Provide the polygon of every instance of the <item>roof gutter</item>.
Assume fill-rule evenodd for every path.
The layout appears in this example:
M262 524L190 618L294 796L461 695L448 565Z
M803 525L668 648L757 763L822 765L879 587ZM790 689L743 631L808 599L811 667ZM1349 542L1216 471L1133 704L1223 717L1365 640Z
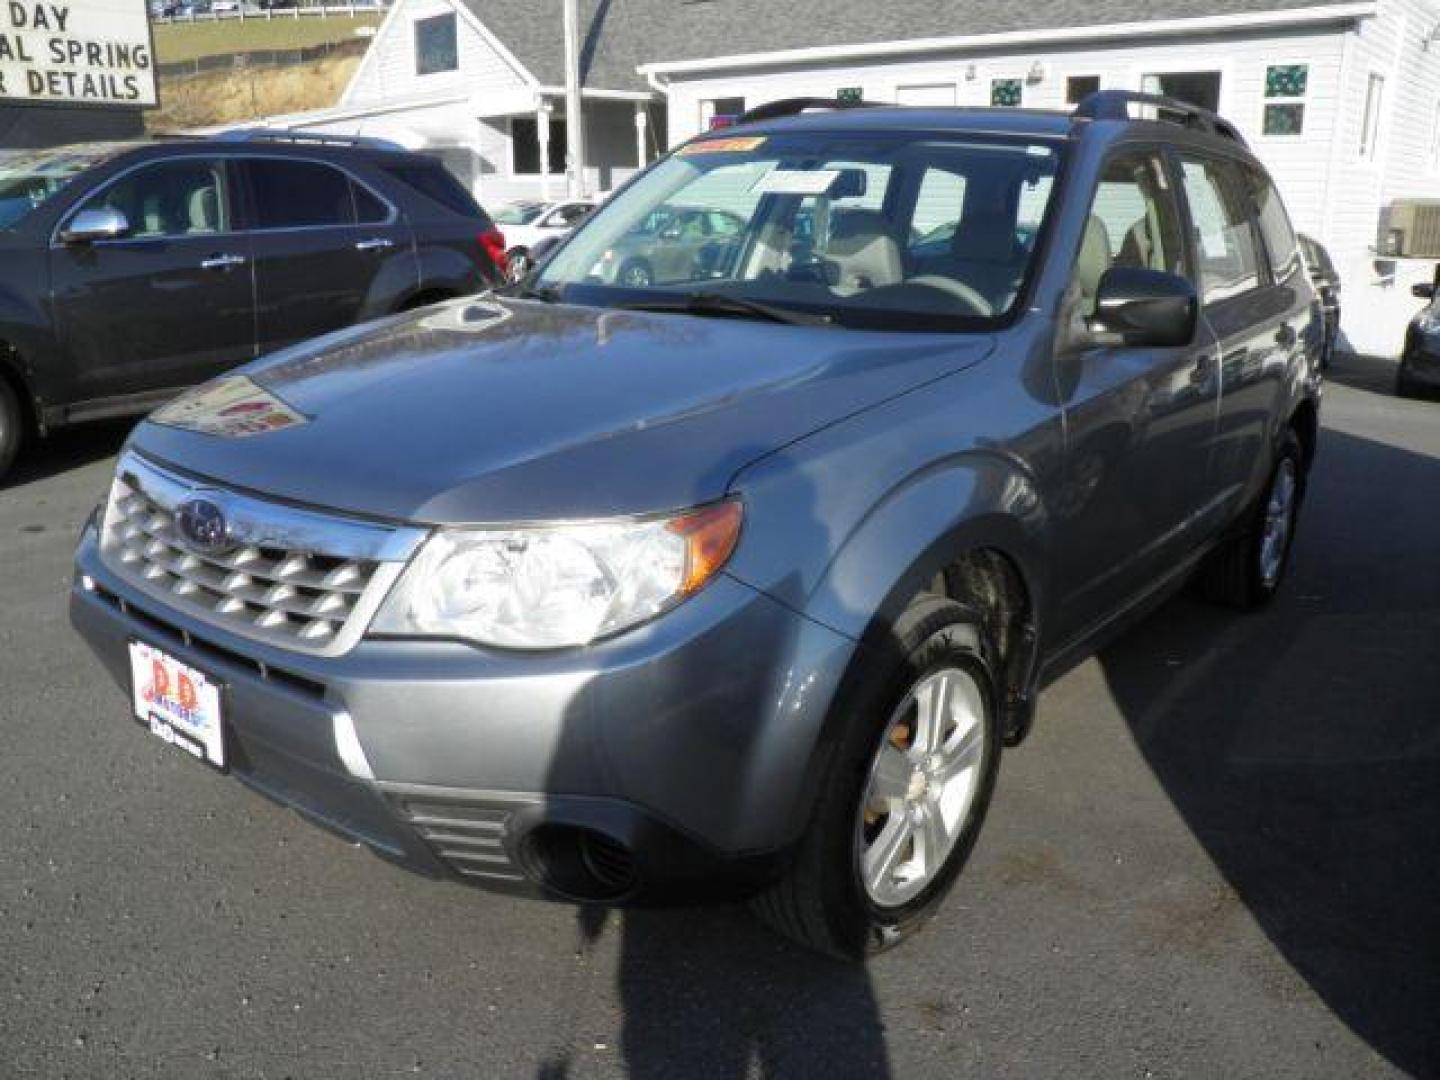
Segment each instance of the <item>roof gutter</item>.
M723 70L797 65L855 60L870 60L927 53L943 53L989 50L1008 47L1231 32L1339 23L1378 15L1379 0L1360 1L1265 12L1006 32L981 35L957 36L813 47L644 64L635 69L662 93L666 87L657 77Z

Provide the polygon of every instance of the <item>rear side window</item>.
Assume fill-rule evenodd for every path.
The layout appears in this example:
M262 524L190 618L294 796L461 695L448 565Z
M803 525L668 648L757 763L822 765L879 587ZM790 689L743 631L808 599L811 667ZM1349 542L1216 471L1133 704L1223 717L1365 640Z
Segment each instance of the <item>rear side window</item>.
M316 162L269 159L255 159L246 162L253 201L254 229L302 228L351 225L355 223L356 211L351 182L346 174L332 167Z
M483 212L470 194L451 173L439 164L429 165L410 163L397 163L382 166L385 172L409 188L452 212L471 218L484 218Z
M1272 182L1257 170L1247 169L1246 174L1249 180L1257 211L1257 220L1268 251L1271 268L1277 281L1286 280L1299 266L1298 242L1281 199Z
M1202 296L1208 304L1242 295L1260 286L1262 275L1257 239L1250 209L1252 203L1238 168L1222 161L1182 158L1184 190L1193 228L1196 258L1200 271Z

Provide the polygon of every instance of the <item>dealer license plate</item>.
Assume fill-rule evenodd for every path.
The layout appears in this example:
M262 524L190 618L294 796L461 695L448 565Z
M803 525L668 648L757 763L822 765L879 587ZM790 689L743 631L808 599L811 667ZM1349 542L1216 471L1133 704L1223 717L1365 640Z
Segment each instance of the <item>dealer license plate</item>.
M220 770L226 765L220 686L201 672L180 662L159 649L141 642L130 642L130 649L134 710L136 718L156 736Z

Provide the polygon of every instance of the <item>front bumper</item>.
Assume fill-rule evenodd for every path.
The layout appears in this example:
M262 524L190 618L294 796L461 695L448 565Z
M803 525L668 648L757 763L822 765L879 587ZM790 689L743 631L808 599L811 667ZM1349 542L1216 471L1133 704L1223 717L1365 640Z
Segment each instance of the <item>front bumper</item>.
M694 898L753 888L775 875L805 824L811 770L824 712L853 650L852 643L723 574L688 603L646 627L583 650L529 655L482 650L461 643L366 639L339 657L308 656L239 638L139 595L107 570L90 527L80 540L71 621L122 687L129 687L128 642L146 640L223 683L230 771L246 784L409 869L502 890L610 902Z

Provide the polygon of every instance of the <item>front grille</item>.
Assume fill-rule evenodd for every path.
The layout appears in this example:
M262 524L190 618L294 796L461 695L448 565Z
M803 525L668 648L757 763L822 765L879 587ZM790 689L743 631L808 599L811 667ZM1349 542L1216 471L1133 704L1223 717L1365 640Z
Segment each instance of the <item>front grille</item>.
M504 846L504 837L516 807L455 797L432 791L419 794L391 788L387 793L394 807L447 865L462 878L478 881L522 882L526 879L510 858Z
M130 454L117 472L102 525L101 553L108 566L121 577L164 603L243 636L302 651L332 655L354 644L420 538L416 532L337 519L196 485ZM200 552L187 545L177 530L175 508L196 491L223 504L237 543L221 553Z

